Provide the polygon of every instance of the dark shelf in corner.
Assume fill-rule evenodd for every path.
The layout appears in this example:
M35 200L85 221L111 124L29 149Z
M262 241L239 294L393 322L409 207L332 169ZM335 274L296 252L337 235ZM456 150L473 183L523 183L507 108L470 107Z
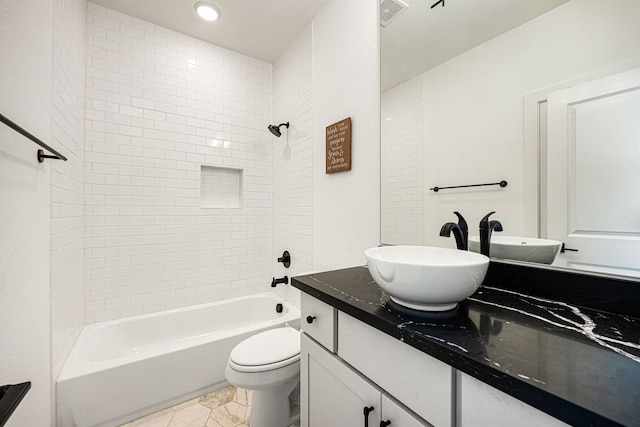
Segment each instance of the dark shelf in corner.
M0 386L0 427L5 425L8 420L19 404L27 393L31 386L31 382L26 382L20 384Z

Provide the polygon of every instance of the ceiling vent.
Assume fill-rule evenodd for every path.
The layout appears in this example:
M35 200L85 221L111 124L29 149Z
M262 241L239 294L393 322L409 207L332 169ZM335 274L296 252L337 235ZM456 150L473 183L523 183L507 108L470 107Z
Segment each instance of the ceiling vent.
M382 26L386 27L409 7L407 4L400 0L381 0L380 9L380 22Z

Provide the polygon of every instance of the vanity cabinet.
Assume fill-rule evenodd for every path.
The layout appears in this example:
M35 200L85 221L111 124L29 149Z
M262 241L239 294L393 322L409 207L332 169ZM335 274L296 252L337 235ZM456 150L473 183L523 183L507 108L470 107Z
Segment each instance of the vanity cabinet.
M624 311L600 316L587 306L581 316L596 316L599 331L614 330L623 337L619 344L609 343L607 347L595 345L592 337L583 336L570 318L563 324L556 315L557 307L572 307L566 303L520 292L522 288L549 279L552 283L543 292L555 292L555 286L571 290L586 280L594 289L585 294L603 302L608 297L599 287L615 285L607 281L591 283L596 277L548 276L544 270L531 272L529 268L510 266L493 281L507 280L514 287L487 287L466 302L463 313L440 327L438 322L404 314L385 303L388 297L375 284L365 267L356 267L294 278L293 285L302 291L302 315L301 402L302 426L364 426L363 408L373 406L369 424L377 427L381 421L391 420L390 425L464 427L562 427L570 425L639 425L640 377L640 371L627 352L626 343L636 341L640 325L632 314L638 291L626 295ZM483 316L502 322L500 329L487 330ZM537 277L536 283L523 278L528 275ZM401 415L392 414L394 403ZM559 328L549 329L549 321Z
M412 414L366 378L303 333L301 337L301 427L350 426L359 426L423 427L431 426Z
M514 425L526 427L567 427L565 423L490 386L450 366L307 294L303 294L302 302L301 367L301 427L347 426L438 427L510 427ZM364 408L370 408L367 415Z
M301 302L302 323L301 346L301 427L330 426L371 426L418 427L433 426L411 412L384 390L390 391L372 381L370 376L361 372L360 367L369 372L374 368L388 373L373 376L392 388L399 391L401 396L416 395L410 388L412 382L406 383L408 375L396 377L393 381L387 381L397 370L387 364L382 365L381 357L374 357L375 363L361 363L369 360L369 355L355 356L359 351L369 351L361 340L372 339L364 332L372 328L339 312L332 307L304 293ZM340 330L347 341L353 341L351 346L344 344L344 353L350 360L345 360L340 353L339 345ZM381 356L389 355L391 342L398 347L398 341L386 336L390 341L381 345L387 349ZM395 357L402 358L403 352L398 352ZM345 323L339 328L340 318ZM409 401L415 401L409 397Z

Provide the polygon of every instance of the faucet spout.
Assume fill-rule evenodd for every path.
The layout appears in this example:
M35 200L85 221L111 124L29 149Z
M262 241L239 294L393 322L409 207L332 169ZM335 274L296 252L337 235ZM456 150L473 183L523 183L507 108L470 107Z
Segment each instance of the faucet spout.
M462 250L468 250L468 227L466 222L463 216L458 212L453 212L458 218L458 223L448 222L443 225L440 231L440 236L446 237L450 237L451 233L453 232L456 243L457 249Z
M276 278L274 277L271 284L271 287L275 287L279 284L288 284L289 282L288 276L285 276L281 278Z
M494 210L483 217L479 224L480 244L480 253L488 257L490 256L490 242L491 236L493 231L501 232L503 229L502 224L497 220L489 220L489 216L495 213Z

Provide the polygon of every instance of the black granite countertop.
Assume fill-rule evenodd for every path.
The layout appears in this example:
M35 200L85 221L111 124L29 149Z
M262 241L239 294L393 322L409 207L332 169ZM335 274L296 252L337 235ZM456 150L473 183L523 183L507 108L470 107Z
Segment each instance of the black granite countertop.
M456 312L440 316L424 315L395 305L373 280L365 266L295 277L292 281L293 286L374 327L498 389L571 425L600 426L613 425L640 426L640 319L628 313L613 313L577 305L544 295L524 294L518 286L506 286L502 269L506 268L513 275L528 273L499 265L500 275L489 274L481 288L471 297L460 304Z

